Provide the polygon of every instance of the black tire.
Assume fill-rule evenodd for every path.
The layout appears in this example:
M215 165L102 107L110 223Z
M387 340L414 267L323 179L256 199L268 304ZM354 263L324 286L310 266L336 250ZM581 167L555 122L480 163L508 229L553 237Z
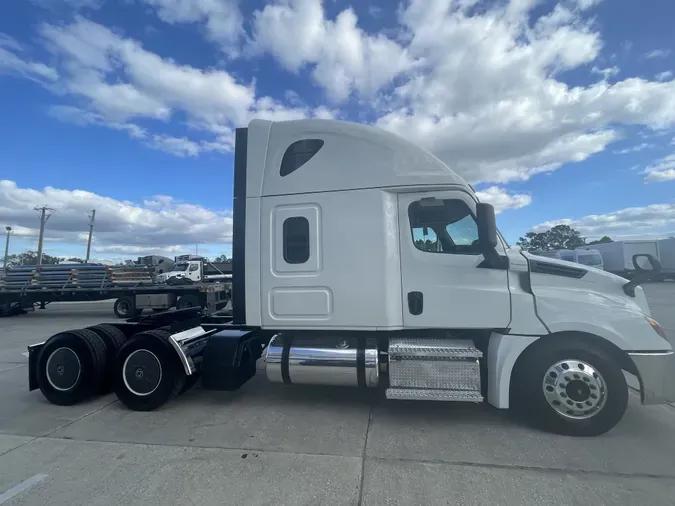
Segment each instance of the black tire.
M178 300L176 305L177 309L183 309L195 307L202 307L202 303L200 299L197 295L193 294L187 294L181 296Z
M121 402L130 409L137 411L152 411L177 396L183 389L186 379L186 375L180 360L167 340L169 333L161 330L154 330L139 333L134 336L119 349L115 361L115 373L113 387L114 391Z
M531 350L526 350L515 366L511 386L511 406L528 422L546 431L569 436L596 436L607 432L619 423L627 408L629 394L626 381L621 369L607 352L587 341L574 337L560 337L534 346ZM548 402L544 393L544 380L551 366L563 361L584 362L596 370L605 387L604 405L597 411L581 412L585 407L584 395L578 398L581 402L577 405L570 392L558 385L572 386L572 382L565 383L567 377L578 383L580 382L562 368L558 382L550 392L564 392L567 405L572 402L572 408L577 409L577 417L573 417L574 412L570 409L565 416L557 411L567 406L558 404L558 409ZM580 394L583 384L578 389L574 389L576 394ZM594 391L589 390L585 392L592 396ZM596 401L586 398L587 402L603 402Z
M63 332L52 336L45 344L41 350L37 361L37 379L39 388L47 400L53 404L64 406L73 405L91 397L105 392L106 362L106 346L103 340L95 333L86 329Z
M123 319L131 318L138 315L142 313L142 309L136 309L135 297L131 296L124 296L117 299L114 304L114 312L117 317Z
M115 357L118 350L126 340L124 333L113 325L105 324L101 324L86 328L96 333L104 342L106 346L106 360L104 390L105 394L112 390L112 380L114 372Z

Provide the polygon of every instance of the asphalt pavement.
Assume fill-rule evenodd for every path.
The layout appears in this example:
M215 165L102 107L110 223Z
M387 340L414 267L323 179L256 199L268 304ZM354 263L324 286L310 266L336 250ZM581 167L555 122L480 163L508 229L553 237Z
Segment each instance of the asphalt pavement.
M153 413L129 412L111 394L74 407L60 407L49 404L38 391L27 392L26 346L61 330L114 320L111 302L49 305L45 310L0 320L0 505L168 505L172 504L237 505L342 505L355 504L448 505L645 504L652 506L675 503L675 408L667 406L642 407L634 393L623 421L612 432L596 438L571 438L546 434L521 425L506 412L484 405L386 401L376 391L361 392L350 389L274 385L259 374L237 392L216 392L192 389ZM675 344L675 283L645 285L653 316L665 326Z

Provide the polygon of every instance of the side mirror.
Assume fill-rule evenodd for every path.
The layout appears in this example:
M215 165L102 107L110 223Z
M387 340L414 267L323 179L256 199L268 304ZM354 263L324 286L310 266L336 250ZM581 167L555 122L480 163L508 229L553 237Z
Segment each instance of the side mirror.
M637 254L632 257L633 266L637 272L656 272L660 271L662 267L659 261L653 255L649 254Z
M481 252L486 256L493 252L497 246L498 243L496 221L494 208L492 205L485 203L478 203L476 207L477 218L478 240Z
M653 277L653 275L661 270L661 264L655 257L650 254L637 254L632 257L633 265L636 271L636 273L629 282L623 285L624 292L631 297L635 297L635 287L651 279L656 279L659 277Z

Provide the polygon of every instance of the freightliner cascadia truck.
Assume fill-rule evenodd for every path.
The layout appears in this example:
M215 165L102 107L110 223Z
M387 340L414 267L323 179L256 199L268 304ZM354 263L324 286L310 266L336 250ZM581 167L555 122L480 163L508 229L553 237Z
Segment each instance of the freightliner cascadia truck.
M195 308L135 317L126 321L61 332L29 348L29 389L38 389L53 404L70 405L112 390L127 408L147 411L156 409L198 381L204 389L236 390L256 374L256 361L263 358L267 378L272 382L380 389L385 398L429 401L486 402L500 409L512 409L540 428L558 433L583 436L602 434L618 424L627 408L629 392L624 371L638 377L642 404L657 404L675 400L675 355L662 327L652 318L641 284L659 264L647 255L639 264L650 265L631 281L588 266L530 255L509 246L496 228L493 206L480 202L471 186L439 159L413 143L376 127L339 121L311 119L276 122L255 119L235 133L234 171L232 315L209 315Z

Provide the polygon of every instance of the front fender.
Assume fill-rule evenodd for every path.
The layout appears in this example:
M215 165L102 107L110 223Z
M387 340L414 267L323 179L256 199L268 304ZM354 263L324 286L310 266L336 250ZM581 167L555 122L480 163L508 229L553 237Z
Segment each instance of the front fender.
M560 286L550 288L541 286L536 287L535 292L537 313L551 333L568 332L582 332L602 337L624 351L659 351L672 349L670 344L652 329L640 308L634 301L622 296L593 291L589 283L584 285L580 283L580 287Z

